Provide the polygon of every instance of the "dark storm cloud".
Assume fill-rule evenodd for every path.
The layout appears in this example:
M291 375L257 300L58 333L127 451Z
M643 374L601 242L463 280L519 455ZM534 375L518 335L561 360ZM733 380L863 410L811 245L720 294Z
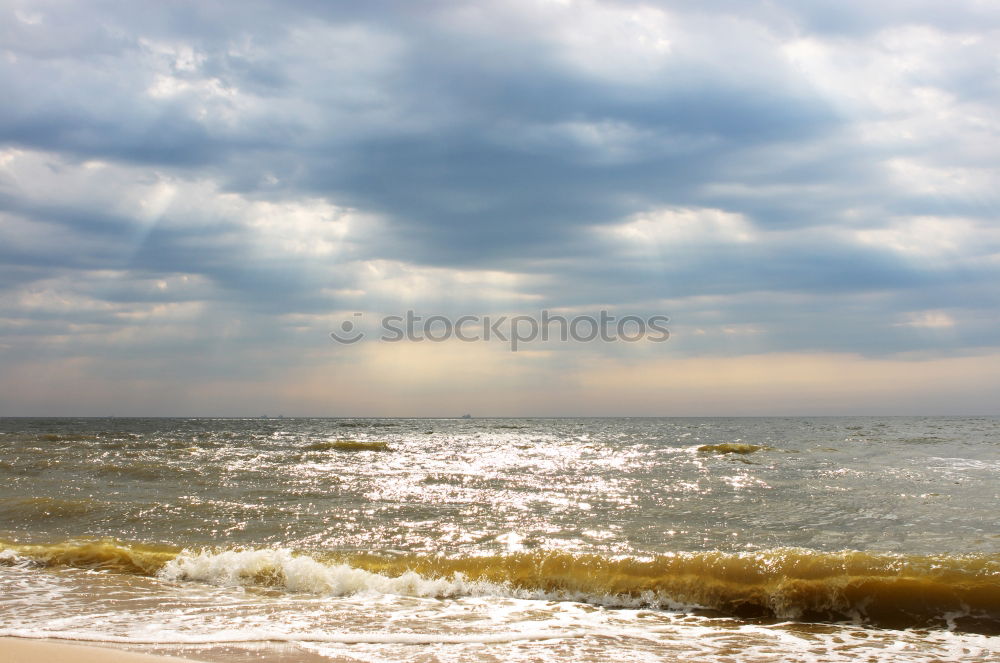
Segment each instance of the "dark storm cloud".
M80 298L116 306L203 301L245 313L257 339L281 337L279 316L411 304L417 294L374 292L364 262L386 260L426 269L495 270L524 276L522 290L544 306L648 305L667 300L690 320L701 319L700 296L730 297L711 313L718 324L755 324L771 330L752 341L758 348L879 351L987 344L982 317L995 275L997 197L975 183L997 171L990 114L998 93L992 48L1000 13L981 3L902 3L584 2L568 8L546 3L370 2L223 3L7 2L0 23L0 147L48 154L49 166L0 176L2 286L12 294L57 277L71 283L73 271L117 270L117 284L80 279ZM754 240L741 243L725 237L660 241L649 255L638 255L603 231L663 209L716 210L739 217ZM367 214L338 249L313 253L310 236L331 226L315 222L292 251L280 248L281 233L246 220L281 215L254 204L295 202L308 197ZM860 240L859 231L884 229L922 215L980 225L964 235L910 247ZM922 336L906 315L960 304L971 331L946 339ZM12 317L92 322L101 311L38 310L10 301ZM70 193L61 189L94 160L135 174L93 175ZM140 213L160 182L175 187L174 199L156 214ZM772 305L751 315L731 298L770 292ZM198 277L194 286L158 289L145 282L183 274ZM847 309L847 298L889 293L876 304ZM831 302L803 318L801 295ZM142 190L129 205L114 202ZM886 165L901 162L901 178Z

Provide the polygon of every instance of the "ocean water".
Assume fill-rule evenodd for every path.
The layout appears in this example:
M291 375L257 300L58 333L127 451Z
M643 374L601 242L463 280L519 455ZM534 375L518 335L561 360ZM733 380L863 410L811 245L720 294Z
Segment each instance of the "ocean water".
M415 419L0 419L0 636L59 638L220 661L684 661L746 663L761 661L1000 661L1000 418Z

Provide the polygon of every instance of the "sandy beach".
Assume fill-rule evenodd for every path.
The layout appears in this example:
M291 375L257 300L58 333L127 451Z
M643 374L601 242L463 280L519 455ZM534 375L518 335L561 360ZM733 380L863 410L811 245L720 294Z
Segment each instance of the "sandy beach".
M0 638L0 659L8 663L62 663L66 662L81 663L183 663L190 660L185 659L137 653L106 647L98 647L64 643L47 640L38 640L15 638Z

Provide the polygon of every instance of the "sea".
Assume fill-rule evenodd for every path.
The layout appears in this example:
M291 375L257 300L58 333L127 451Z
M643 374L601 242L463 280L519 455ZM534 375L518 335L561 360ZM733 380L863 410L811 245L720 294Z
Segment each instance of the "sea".
M476 662L696 661L700 663L1000 661L1000 417L415 419L259 418L0 418L0 636L55 639L222 662L320 663L329 661Z

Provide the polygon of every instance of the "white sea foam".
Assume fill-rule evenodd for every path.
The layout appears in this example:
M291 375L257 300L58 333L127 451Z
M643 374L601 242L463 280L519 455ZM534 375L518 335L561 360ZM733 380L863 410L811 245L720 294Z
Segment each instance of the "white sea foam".
M306 555L296 555L287 549L258 549L237 551L182 553L165 565L158 575L161 579L172 581L199 581L218 586L241 586L259 584L275 585L292 592L308 592L339 596L367 593L436 598L503 593L501 588L493 584L466 580L460 573L450 578L426 578L410 570L393 578L342 564L326 565Z
M303 592L246 592L240 587L195 582L165 583L160 579L78 571L56 574L0 567L0 637L45 638L135 646L176 647L183 656L218 646L249 647L262 652L273 642L337 658L347 656L364 660L425 661L429 658L445 663L488 662L500 658L511 663L578 660L697 660L706 663L773 663L784 659L806 663L851 663L856 659L879 663L931 663L943 661L1000 661L1000 642L996 637L947 632L867 629L847 625L759 624L650 610L607 610L569 601L543 601L492 596L436 598L362 592L340 596ZM51 583L48 591L41 591L37 582L26 582L32 575Z
M659 592L647 591L634 595L592 593L580 591L519 588L487 581L471 580L459 572L446 577L427 577L410 570L396 576L388 576L342 564L328 564L290 550L266 548L246 550L183 552L166 564L157 574L160 579L172 582L200 582L221 587L258 586L273 586L288 591L334 596L364 595L392 595L422 598L489 597L540 600L575 601L610 607L628 608L649 607L671 610L691 610L702 606L678 602Z
M11 566L24 565L30 562L28 559L18 554L15 550L5 549L0 552L0 564Z

